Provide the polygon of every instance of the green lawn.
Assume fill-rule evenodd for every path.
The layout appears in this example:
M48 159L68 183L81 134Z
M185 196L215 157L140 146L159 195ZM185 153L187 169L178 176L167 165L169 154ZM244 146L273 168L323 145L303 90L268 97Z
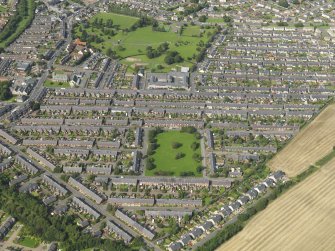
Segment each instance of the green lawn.
M0 13L3 13L7 11L8 9L9 8L5 5L1 5L0 3Z
M58 82L54 82L50 80L46 80L44 84L45 87L56 88L69 88L70 86L70 84L68 83Z
M191 147L191 143L195 142L199 143L199 140L196 139L194 134L184 133L177 131L166 131L157 135L156 139L159 146L155 151L155 153L151 156L154 160L156 167L155 169L145 171L145 175L150 176L154 176L156 172L173 172L173 176L180 176L181 172L193 172L195 176L202 176L202 174L196 171L197 166L202 164L193 159L193 153L201 154L200 147L194 151ZM182 146L176 149L173 148L171 144L175 142L182 143ZM186 155L182 158L178 159L175 158L178 153L183 153Z
M133 24L137 23L136 22L139 18L113 13L98 13L98 14L91 18L89 22L93 22L95 18L99 19L103 19L104 23L105 22L109 19L112 19L114 25L118 26L120 28L118 29L123 29L130 28Z
M184 27L182 34L184 36L194 36L199 37L201 32L201 30L200 26L186 26L188 27Z
M154 71L158 64L164 67L164 71L168 71L178 66L191 66L195 63L195 59L191 58L199 53L197 49L199 42L207 43L215 28L203 29L199 26L192 26L184 27L182 34L177 33L172 27L174 25L164 25L166 32L153 31L151 26L142 27L128 32L123 29L129 28L138 20L137 18L124 16L111 13L100 13L90 19L88 23L93 23L96 18L105 20L112 19L113 21L113 25L119 26L119 28L113 27L113 29L116 33L114 36L106 35L101 28L93 28L91 24L87 29L81 25L75 28L75 33L77 37L81 37L82 31L83 29L90 35L96 34L95 35L103 39L103 42L92 42L91 45L95 48L104 52L107 53L108 49L112 49L121 59L121 63L128 65L131 69L135 69L136 66L143 66ZM146 48L150 46L155 49L164 42L168 42L170 51L178 51L185 61L181 63L172 65L168 65L164 62L165 54L162 55L156 58L149 59L146 55ZM164 26L161 22L159 25Z
M30 248L34 248L38 247L40 243L39 240L36 239L32 237L26 236L17 243L19 244L26 247Z
M205 21L208 23L224 23L224 22L223 18L209 18Z

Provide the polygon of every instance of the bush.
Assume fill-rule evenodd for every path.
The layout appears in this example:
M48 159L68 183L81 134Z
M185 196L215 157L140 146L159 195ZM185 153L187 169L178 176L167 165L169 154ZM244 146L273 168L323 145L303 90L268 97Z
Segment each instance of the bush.
M195 151L199 148L200 144L198 142L194 142L191 144L191 148L194 152Z
M199 17L199 22L206 22L207 18L207 16L203 15Z
M185 153L179 152L178 152L175 157L175 159L181 159L181 158L185 157Z
M11 94L10 87L11 83L8 81L3 81L5 82L0 82L0 100L3 101L10 99L12 96L12 92Z
M175 51L172 51L168 52L164 60L165 63L169 65L177 63L180 63L184 61L184 59L180 56L179 52Z
M226 226L225 228L215 235L215 237L205 242L203 246L197 248L196 250L199 251L205 251L214 250L223 243L228 240L242 230L243 228L242 224L240 222L236 222Z
M172 148L175 149L179 148L183 145L181 143L177 142L173 142L172 144Z
M278 3L278 5L282 6L280 7L288 8L289 6L288 2L286 1L288 0L280 0Z
M200 165L199 166L198 165L196 169L198 173L201 173L204 169L204 167Z
M202 156L200 154L196 153L194 153L192 157L195 161L200 162L201 162L202 158Z
M238 221L243 222L247 221L250 217L249 216L247 213L243 213L239 215L238 216Z
M194 172L190 171L188 172L182 172L181 171L180 176L184 177L193 176L195 175Z
M197 129L195 127L191 126L186 126L188 127L183 127L181 128L181 132L183 132L193 134L197 132Z
M175 173L174 172L168 171L157 171L153 173L157 176L171 176Z
M264 198L262 198L256 203L255 208L257 212L261 211L267 207L268 203L268 199Z
M148 158L146 167L148 170L152 170L156 168L156 166L154 162L154 159L152 158Z

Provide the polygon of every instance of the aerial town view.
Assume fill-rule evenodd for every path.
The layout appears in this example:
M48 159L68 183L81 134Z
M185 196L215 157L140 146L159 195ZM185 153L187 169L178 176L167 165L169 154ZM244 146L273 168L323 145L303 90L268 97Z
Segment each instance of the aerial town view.
M56 0L0 0L0 251L242 251L303 251L335 250L335 39L335 0Z

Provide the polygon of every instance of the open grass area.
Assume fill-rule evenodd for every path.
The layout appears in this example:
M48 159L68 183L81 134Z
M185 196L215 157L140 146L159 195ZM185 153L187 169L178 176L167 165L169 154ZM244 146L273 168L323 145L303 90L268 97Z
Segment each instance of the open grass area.
M130 17L112 13L100 13L90 18L88 27L82 24L76 27L74 31L77 37L81 38L84 31L90 36L94 34L103 41L98 41L90 42L91 46L103 52L108 55L108 51L113 50L123 63L134 69L139 66L155 71L158 64L164 68L159 71L167 71L179 66L191 66L196 62L195 57L199 52L197 49L204 45L215 31L214 28L203 29L199 26L191 26L183 27L182 32L179 31L182 29L175 24L170 25L159 23L159 27L164 28L165 31L153 31L152 25L137 28L136 30L129 30L139 19L134 17ZM165 41L170 45L168 51L177 51L184 60L183 62L170 65L166 64L164 60L166 53L154 58L148 58L146 54L146 48L150 46L155 49ZM108 20L112 20L113 25L108 28L93 27L96 22L101 20L104 25Z
M209 18L205 21L208 23L215 23L213 24L217 23L221 23L219 24L223 23L224 23L224 22L223 18Z
M177 131L164 131L156 136L158 147L155 151L155 153L150 157L154 159L155 166L157 167L151 170L146 169L145 174L148 176L153 176L159 172L169 172L168 174L171 176L181 176L182 172L193 172L194 176L202 176L202 174L197 172L197 167L202 164L198 162L193 158L194 153L201 155L200 146L194 151L191 147L193 142L199 143L199 139L196 139L195 134ZM178 153L182 153L185 155L177 160L176 157ZM174 148L173 145L175 143L179 143L181 145L177 148Z
M7 11L8 9L9 8L5 5L1 5L0 3L0 13L3 13Z
M136 21L140 18L129 16L113 13L98 13L98 14L91 18L89 22L93 22L95 18L96 19L102 19L105 23L108 19L112 19L113 20L113 24L116 26L120 29L124 29L129 28L134 24L136 23Z
M40 242L38 239L28 236L24 236L23 238L18 241L18 244L29 248L35 248L39 246Z
M69 83L61 82L54 82L50 80L46 80L44 84L45 87L56 88L69 88L70 86L70 84Z

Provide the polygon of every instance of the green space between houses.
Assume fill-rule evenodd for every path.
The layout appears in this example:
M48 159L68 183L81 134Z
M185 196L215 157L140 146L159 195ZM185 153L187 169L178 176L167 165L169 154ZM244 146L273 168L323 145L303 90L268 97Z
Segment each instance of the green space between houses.
M208 23L225 23L223 18L209 18L205 21Z
M39 240L33 237L27 236L25 236L21 238L18 242L18 244L29 248L35 248L39 246L40 242Z
M1 5L0 3L0 13L3 13L7 11L8 9L9 8L5 5Z
M199 49L203 47L209 40L215 31L214 27L203 28L199 26L185 26L181 28L176 23L168 24L159 22L158 27L166 31L153 31L152 26L139 27L135 30L129 29L140 19L138 18L112 13L99 13L88 20L88 25L83 24L77 25L74 29L74 33L76 37L83 38L83 32L85 32L90 36L96 35L104 41L98 41L90 42L91 46L103 52L108 55L111 50L115 51L116 55L121 59L121 63L128 65L131 69L135 70L138 66L145 67L153 71L157 70L156 66L160 65L158 71L166 72L174 68L181 66L192 66L196 61L195 56L199 54ZM150 46L155 49L164 42L168 42L169 46L168 51L177 51L184 60L183 62L169 65L164 62L166 52L155 58L148 58L146 54L146 48ZM106 24L108 20L112 20L112 26L101 28L93 25L96 21L102 19L102 23ZM108 32L114 32L113 36ZM202 47L198 45L202 43Z
M56 88L69 88L70 86L71 85L67 82L54 82L50 80L46 80L44 84L45 87Z
M195 151L191 148L192 143L195 142L200 143L194 134L178 131L164 131L156 136L158 146L153 155L147 158L153 158L156 168L149 170L146 167L145 175L149 176L153 176L157 174L157 172L169 172L170 176L181 176L181 172L193 172L195 176L202 176L202 173L197 172L197 167L202 164L198 162L193 158L194 153L201 155L200 145ZM173 143L177 142L183 145L175 149L173 147ZM182 153L186 155L179 159L175 159L178 153Z
M3 29L0 33L0 48L2 48L6 47L16 39L31 23L34 18L36 6L37 5L34 0L19 0L19 3L17 4L17 8L16 12L12 15L7 23Z

